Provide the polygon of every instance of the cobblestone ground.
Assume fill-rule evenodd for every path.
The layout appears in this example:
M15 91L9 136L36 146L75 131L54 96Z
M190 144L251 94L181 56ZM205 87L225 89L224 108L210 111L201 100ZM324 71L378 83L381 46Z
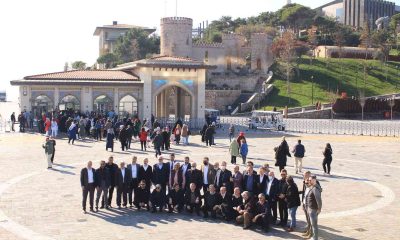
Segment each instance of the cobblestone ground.
M73 146L68 144L64 139L58 140L54 170L47 170L43 151L41 147L44 137L36 134L15 134L0 134L0 239L129 239L184 239L188 240L204 238L225 239L263 239L267 237L271 239L302 239L300 231L304 226L304 216L301 210L298 211L298 229L292 233L287 233L281 228L274 226L270 233L264 234L257 229L244 230L239 226L218 221L212 221L186 214L153 214L142 211L130 210L113 210L84 215L81 210L81 191L79 183L79 171L91 159L97 168L100 160L106 160L111 153L105 151L105 142L79 141ZM308 149L304 162L305 168L317 174L323 187L323 210L320 216L321 239L397 239L400 228L400 205L397 199L400 193L400 184L396 178L400 173L400 151L399 138L384 138L314 135L287 135L289 146L293 146L299 137ZM217 146L209 148L202 144L199 136L191 136L191 146L172 146L179 161L186 155L199 164L204 156L209 156L212 162L225 160L229 162L228 147L229 139L216 138ZM265 163L273 164L273 147L280 143L280 134L259 133L248 133L249 157L258 166ZM129 162L132 156L137 155L140 162L147 156L153 164L156 160L152 150L147 153L138 151L139 143L133 143L133 150L121 152L117 143L116 152L112 153L118 163L122 160ZM326 141L333 145L334 155L332 176L323 176L321 171L322 151ZM288 174L294 174L292 159L289 159ZM299 174L295 180L301 187L301 179Z

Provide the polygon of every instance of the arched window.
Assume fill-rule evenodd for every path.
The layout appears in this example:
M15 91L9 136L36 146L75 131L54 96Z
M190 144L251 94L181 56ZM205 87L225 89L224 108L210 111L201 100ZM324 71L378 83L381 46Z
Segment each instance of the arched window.
M45 113L47 113L53 111L54 104L53 102L48 96L44 95L40 95L33 99L32 102L32 111L33 115L38 117Z
M120 100L119 105L119 113L124 116L129 115L133 116L138 115L138 106L137 101L134 97L130 95L126 95Z
M59 104L59 109L62 110L80 110L80 102L75 96L71 95L66 95L66 96L62 98Z
M101 95L96 98L95 97L94 104L94 111L102 112L106 113L105 112L113 110L113 102L111 98L106 95Z

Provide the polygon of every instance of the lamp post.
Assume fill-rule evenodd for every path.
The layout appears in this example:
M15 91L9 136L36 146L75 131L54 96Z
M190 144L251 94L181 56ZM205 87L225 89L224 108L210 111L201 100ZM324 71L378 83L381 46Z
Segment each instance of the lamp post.
M311 99L312 97L312 106L314 103L314 76L311 76L312 88Z
M393 108L395 105L395 95L392 95L392 97L389 102L389 104L391 108L391 120L393 120Z

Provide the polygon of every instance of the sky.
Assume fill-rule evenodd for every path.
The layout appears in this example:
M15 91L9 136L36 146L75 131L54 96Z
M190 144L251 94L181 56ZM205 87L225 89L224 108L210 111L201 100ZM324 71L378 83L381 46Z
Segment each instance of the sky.
M0 25L1 29L0 40L0 90L7 90L9 100L17 100L16 88L10 88L9 80L21 79L25 76L53 72L62 71L65 63L80 60L90 65L94 64L98 56L98 37L92 36L96 26L111 24L115 20L121 23L159 28L160 18L174 16L176 12L176 0L70 0L66 1L56 0L14 0L10 1L0 1ZM222 16L243 17L255 16L262 12L269 11L275 11L286 4L286 0L247 0L243 1L221 0L178 0L177 15L183 17L189 17L193 19L196 27L200 22L216 20ZM332 0L292 0L292 3L298 3L314 8L331 1ZM396 0L396 4L400 4L400 0Z

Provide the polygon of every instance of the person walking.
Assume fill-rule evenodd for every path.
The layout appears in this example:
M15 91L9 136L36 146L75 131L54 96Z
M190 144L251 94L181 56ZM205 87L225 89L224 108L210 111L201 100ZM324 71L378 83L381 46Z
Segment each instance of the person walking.
M287 156L290 157L291 157L290 150L289 152L289 147L285 139L283 136L281 144L277 147L274 148L275 152L275 157L276 163L275 161L275 166L279 166L279 171L281 172L285 167L287 163Z
M311 226L311 231L310 236L313 240L317 240L318 238L318 215L320 214L322 207L321 187L317 184L317 180L316 176L313 176L309 178L310 185L311 185L310 189L305 197L306 199L306 205L308 213L310 218Z
M50 140L53 144L53 152L51 158L51 163L53 164L55 154L56 148L55 150L56 143L55 139L51 136L49 142Z
M49 137L46 137L46 141L42 146L45 150L46 160L47 158L48 167L46 168L51 169L52 167L52 161L51 159L55 149L54 146L54 142L52 141L50 141Z
M231 156L231 164L236 164L236 160L238 155L239 155L239 146L237 142L236 141L232 141L229 148L229 152Z
M155 153L156 159L157 157L162 155L161 151L161 147L163 143L163 139L161 135L161 132L158 130L156 133L156 135L153 140L154 150L155 148Z
M112 153L113 152L114 144L114 139L115 135L114 133L114 129L112 127L107 129L106 146L106 150L107 152L110 147L111 149Z
M73 121L68 129L68 137L69 139L68 144L70 144L72 139L72 144L74 144L74 142L76 139L76 137L78 129L76 122L77 121Z
M119 140L121 144L121 147L122 151L128 150L127 143L128 134L127 131L126 127L123 125L121 125L120 130L119 136Z
M96 199L96 211L98 211L99 201L101 197L101 205L100 209L104 208L108 209L108 200L107 196L108 192L108 188L110 187L111 181L111 176L109 170L106 166L106 163L103 159L100 164L100 168L98 168L95 172L95 178L97 194Z
M296 215L297 209L300 205L300 200L298 188L295 182L294 181L292 176L288 176L286 180L287 185L286 192L284 193L286 200L289 213L291 220L290 225L287 230L289 232L293 232L296 227Z
M298 140L298 142L294 147L292 152L294 155L295 162L294 167L295 165L295 170L296 174L301 173L302 171L302 161L304 157L305 153L305 149L304 145L301 144L301 140Z
M234 138L235 134L235 128L233 124L231 124L228 131L229 131L229 137L231 143L233 138Z
M205 132L204 137L206 144L206 146L211 146L213 143L213 138L215 137L213 137L215 133L215 129L210 125L211 126L208 126Z
M46 136L50 136L51 124L51 122L49 118L46 118L44 125L45 123L45 130Z
M11 121L11 131L15 132L14 125L16 121L15 113L14 111L11 115L10 119Z
M323 164L324 173L330 175L332 159L332 156L333 152L330 143L327 143L325 148L323 152L324 157Z
M248 153L248 145L245 139L242 139L241 141L240 150L240 154L242 158L243 164L246 164L246 161Z

